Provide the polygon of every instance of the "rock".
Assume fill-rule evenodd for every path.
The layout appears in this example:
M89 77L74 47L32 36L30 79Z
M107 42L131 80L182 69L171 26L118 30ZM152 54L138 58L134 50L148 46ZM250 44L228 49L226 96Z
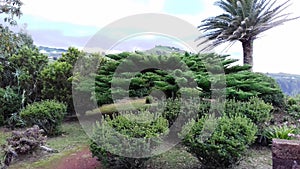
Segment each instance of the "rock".
M300 140L289 140L273 139L272 142L272 153L273 169L300 169Z

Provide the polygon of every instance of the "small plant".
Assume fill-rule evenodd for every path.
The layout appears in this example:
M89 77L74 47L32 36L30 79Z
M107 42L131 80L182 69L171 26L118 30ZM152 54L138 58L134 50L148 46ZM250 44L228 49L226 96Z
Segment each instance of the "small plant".
M18 113L13 113L7 120L6 122L9 128L11 128L13 130L16 128L21 128L26 126L26 124L24 120L22 119Z
M290 140L292 139L291 134L295 134L295 128L287 125L285 124L284 124L280 126L270 126L264 130L263 135L264 136L270 141L275 138L278 139L283 139Z
M97 157L103 164L109 168L114 167L132 169L145 168L145 163L150 157L134 158L137 157L141 157L145 153L150 155L153 148L160 145L162 140L161 136L166 134L168 130L168 124L167 120L161 117L156 117L154 114L147 111L143 111L136 113L128 113L120 115L112 119L108 118L102 120L101 123L97 123L94 129L94 133L92 138L92 142L90 146L90 149L93 155ZM125 154L126 157L121 156L118 154ZM138 150L134 149L138 146ZM136 140L132 140L133 137Z
M227 168L237 164L244 154L247 147L255 141L255 135L257 131L256 125L247 118L239 116L234 116L230 117L226 116L223 116L214 120L211 120L210 115L202 118L198 121L191 121L192 124L187 124L188 127L192 126L189 131L186 129L182 130L187 133L183 136L183 144L188 147L188 151L196 156L201 163L204 168ZM207 130L211 131L211 135L208 135L205 131ZM215 130L211 130L213 126L215 126Z
M67 110L66 106L63 104L52 100L46 100L48 101L36 102L28 106L20 112L20 114L21 118L25 121L27 126L37 125L44 130L47 135L56 135L60 133L60 127Z
M153 103L154 98L151 96L147 96L145 102L145 104L149 104Z
M13 158L24 154L32 153L32 152L37 150L40 146L44 145L46 141L46 137L42 135L43 131L36 125L24 131L13 131L11 137L7 139L7 144L3 145L2 146L3 149L5 154L4 157L4 167L8 167L10 164Z

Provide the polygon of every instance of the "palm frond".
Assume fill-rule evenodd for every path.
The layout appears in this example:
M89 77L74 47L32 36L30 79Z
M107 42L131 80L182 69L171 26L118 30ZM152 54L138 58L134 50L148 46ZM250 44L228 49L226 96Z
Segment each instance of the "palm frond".
M198 26L199 31L203 31L204 34L196 39L197 41L203 38L207 38L208 39L198 44L201 45L210 41L209 48L214 47L223 43L228 42L241 41L245 41L250 39L254 39L260 34L272 28L280 25L286 22L297 19L300 17L288 18L292 14L290 13L281 14L291 5L288 0L276 6L278 0L220 0L214 3L223 10L224 14L213 17L208 18L202 21L202 25Z

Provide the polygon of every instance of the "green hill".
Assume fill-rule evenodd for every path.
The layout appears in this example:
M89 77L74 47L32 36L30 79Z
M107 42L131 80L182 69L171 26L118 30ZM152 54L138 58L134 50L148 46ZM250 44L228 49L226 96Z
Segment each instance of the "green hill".
M292 96L299 94L300 94L300 75L293 74L281 73L269 73L265 74L275 79L285 94Z

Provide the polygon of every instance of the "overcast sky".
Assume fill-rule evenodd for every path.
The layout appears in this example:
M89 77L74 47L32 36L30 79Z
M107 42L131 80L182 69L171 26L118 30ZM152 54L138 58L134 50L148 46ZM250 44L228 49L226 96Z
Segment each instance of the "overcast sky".
M19 21L19 25L27 24L26 29L32 36L36 44L45 46L66 48L72 46L82 48L95 33L105 26L119 19L136 14L149 13L160 13L172 15L187 21L197 27L201 22L201 20L211 16L216 16L222 12L219 8L213 5L215 1L209 0L189 0L185 1L181 0L87 0L83 1L71 0L23 0L24 4L22 8L23 15ZM300 56L299 52L300 46L300 20L295 20L273 29L263 34L260 39L257 39L254 44L254 71L259 72L276 72L295 73L300 74ZM150 38L139 38L127 43L128 50L141 49L151 46L151 42L158 42L164 45L168 41L163 38L159 38L155 40ZM229 54L235 58L242 59L242 45L238 42L228 50L224 51L225 46L218 47L215 51L224 54ZM300 0L291 0L291 5L285 12L292 12L292 16L300 16ZM169 44L176 46L177 41ZM135 44L138 40L141 42ZM284 0L277 0L281 2Z

